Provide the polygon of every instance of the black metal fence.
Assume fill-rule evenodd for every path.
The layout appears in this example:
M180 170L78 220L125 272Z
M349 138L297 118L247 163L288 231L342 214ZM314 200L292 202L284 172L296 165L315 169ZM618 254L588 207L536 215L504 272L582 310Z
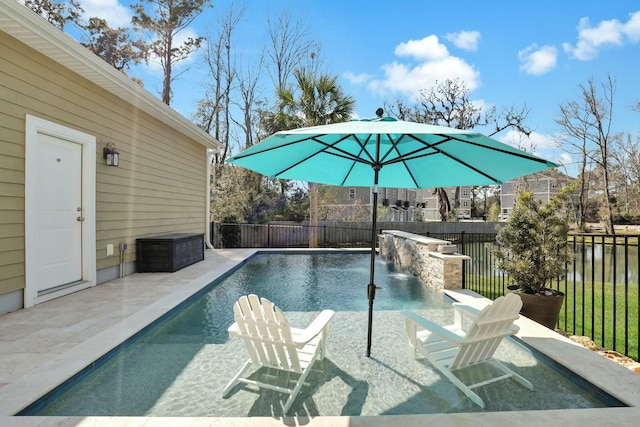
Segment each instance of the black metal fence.
M212 223L211 232L211 241L214 247L219 248L286 248L309 247L309 238L311 230L315 229L319 247L334 248L366 248L371 246L371 224L363 224L359 227L355 225L322 225L314 227L304 224L241 224L219 223Z
M639 279L640 271L640 258L638 249L639 235L612 236L579 234L571 236L569 243L575 255L574 261L567 265L565 277L552 285L565 293L565 302L557 328L571 334L589 336L600 346L614 350L638 360L640 359L640 317L637 310L640 305ZM439 231L424 231L424 226L413 223L395 223L391 226L381 223L381 229L397 229L451 241L458 246L458 251L470 257L463 265L463 287L492 299L505 294L510 278L493 267L492 255L486 245L495 242L495 232L467 232L459 229L487 228L487 223L454 223L447 226L432 224L429 228L443 229ZM310 229L309 225L281 224L234 224L212 223L211 240L215 247L273 248L308 247ZM316 228L319 247L370 247L371 233L370 223L350 224L331 223L322 225ZM444 232L444 228L451 228L454 232Z

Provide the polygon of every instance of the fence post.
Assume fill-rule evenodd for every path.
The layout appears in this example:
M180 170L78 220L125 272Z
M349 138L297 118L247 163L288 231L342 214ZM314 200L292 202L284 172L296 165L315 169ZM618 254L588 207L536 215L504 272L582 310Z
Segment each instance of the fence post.
M617 351L619 347L617 345L617 324L618 320L617 311L617 249L617 237L613 234L613 242L612 253L613 257L612 268L612 284L613 288L612 297L613 301L612 320L612 341L613 343L612 350Z
M322 245L325 246L326 246L326 224L324 224L323 227L323 240Z
M209 240L214 248L216 247L216 225L215 221L209 221L210 224L209 229Z
M462 289L466 289L466 267L467 261L465 260L463 261L462 262ZM460 242L461 242L462 252L460 252L464 255L466 254L465 247L465 238L464 240L465 234L465 233L464 229L461 233Z

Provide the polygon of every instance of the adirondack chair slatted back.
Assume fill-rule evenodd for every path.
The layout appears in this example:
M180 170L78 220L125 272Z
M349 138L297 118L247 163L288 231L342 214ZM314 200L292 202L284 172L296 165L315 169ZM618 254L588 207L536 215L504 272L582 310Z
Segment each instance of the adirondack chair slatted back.
M467 331L464 342L460 346L457 354L449 369L456 369L490 360L504 337L515 333L511 328L514 321L518 318L522 303L520 297L514 294L508 294L495 300L491 305L486 307L475 319Z
M240 298L233 306L235 321L240 329L240 334L244 341L252 362L256 364L301 373L302 369L296 348L292 338L292 333L288 322L283 312L270 301L263 298L259 298L255 295L248 295Z

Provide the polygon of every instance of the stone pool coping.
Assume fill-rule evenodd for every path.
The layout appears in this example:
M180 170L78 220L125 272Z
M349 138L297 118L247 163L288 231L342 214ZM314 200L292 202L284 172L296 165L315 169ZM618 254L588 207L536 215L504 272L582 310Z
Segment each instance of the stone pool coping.
M563 424L570 425L600 423L604 425L633 425L640 419L640 376L525 318L515 322L521 327L518 337L530 345L632 407L619 408L444 414L349 417L310 417L200 418L131 417L17 417L13 415L199 290L257 252L266 252L262 249L208 250L204 261L174 273L150 273L136 274L91 288L24 310L0 316L0 425L7 427L40 426L177 426L261 426L298 425L321 426L380 426L398 423L409 427L428 424L465 426L494 425L545 426ZM454 299L480 308L490 302L468 290L444 291Z

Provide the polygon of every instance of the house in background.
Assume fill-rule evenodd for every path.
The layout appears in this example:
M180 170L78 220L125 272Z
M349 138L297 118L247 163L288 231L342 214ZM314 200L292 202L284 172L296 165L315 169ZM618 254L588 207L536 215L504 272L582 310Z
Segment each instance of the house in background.
M417 190L413 189L392 188L378 187L378 204L387 208L387 214L380 220L393 221L409 221L413 220L413 210L417 205ZM373 195L373 187L350 187L328 186L323 185L321 188L325 194L324 199L327 207L333 209L337 212L347 215L351 212L350 206L366 205L370 207L372 203Z
M423 218L426 220L441 220L439 208L439 199L433 188L419 189L418 201L421 205L423 212ZM458 217L462 219L470 219L471 217L472 196L471 187L469 186L461 186L459 189L457 202L459 207L457 210ZM456 203L456 191L457 187L446 187L445 190L452 208L453 210Z
M500 213L501 219L507 219L511 213L514 206L518 190L532 191L536 200L546 203L563 187L576 179L564 174L555 169L549 169L532 174L504 183L501 187L500 202L501 206Z
M415 217L415 210L421 209L422 219L440 221L439 202L438 197L434 192L434 188L418 189L409 189L385 187L380 187L378 191L378 202L387 208L387 213L383 219L387 221L412 221ZM359 202L370 206L372 202L372 195L373 187L343 187L323 186L327 194L327 199L331 201L333 206L353 205ZM463 186L458 193L458 214L460 218L467 219L471 217L472 194L470 186ZM456 201L456 187L447 187L446 190L452 209Z
M150 93L17 1L5 1L0 9L0 184L0 314L30 306L134 272L136 238L176 232L209 234L209 160L212 150L220 149L217 141ZM118 167L107 165L106 151L112 164L117 151Z
M438 197L433 188L417 189L379 188L379 202L389 207L388 221L411 221L413 217L411 210L415 209L422 209L422 220L440 220L439 203ZM501 219L505 219L509 216L514 204L517 188L526 189L534 192L535 198L545 203L563 187L575 179L563 174L556 169L549 169L501 184ZM456 187L446 187L445 189L452 207L458 204L457 216L461 219L470 219L472 204L472 186L460 186L456 197ZM343 191L346 198L351 201L361 199L370 204L371 188L346 189L335 187L338 192ZM402 213L401 208L407 212Z

